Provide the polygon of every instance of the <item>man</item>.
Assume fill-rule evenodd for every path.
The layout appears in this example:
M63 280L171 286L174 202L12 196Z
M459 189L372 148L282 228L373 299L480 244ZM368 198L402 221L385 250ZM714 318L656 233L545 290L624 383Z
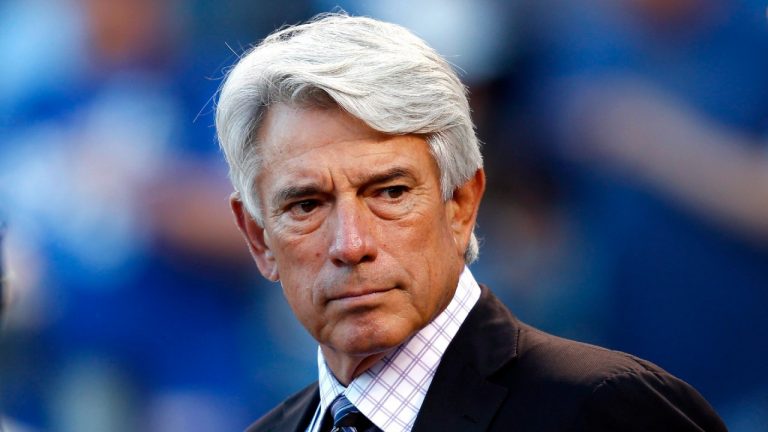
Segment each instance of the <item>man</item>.
M519 322L486 287L479 286L466 266L478 256L473 227L486 180L463 86L448 64L421 40L399 26L359 17L327 14L305 24L277 31L243 57L227 76L218 100L216 125L235 189L230 203L260 272L270 281L279 281L295 315L320 345L318 352L319 381L293 396L251 426L250 431L304 431L351 430L418 431L583 431L618 430L722 431L726 428L703 398L688 385L651 364L628 355L554 337Z

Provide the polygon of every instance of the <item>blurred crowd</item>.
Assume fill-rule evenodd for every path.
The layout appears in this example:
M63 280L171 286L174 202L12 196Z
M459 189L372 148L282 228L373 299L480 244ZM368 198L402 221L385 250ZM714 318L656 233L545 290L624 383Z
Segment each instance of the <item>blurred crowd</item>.
M421 0L360 1L298 0L278 2L239 0L5 0L0 7L0 225L7 224L3 245L3 328L0 337L0 420L7 431L239 431L284 397L316 378L315 346L287 309L279 286L260 280L228 211L229 186L213 128L214 95L227 69L244 50L274 29L337 8L402 24L421 35L459 69L467 85L485 157L489 188L480 215L481 258L472 268L478 280L490 286L522 319L557 334L626 351L651 360L700 389L734 432L763 430L768 421L768 376L763 369L768 350L768 157L768 23L765 3L757 0Z

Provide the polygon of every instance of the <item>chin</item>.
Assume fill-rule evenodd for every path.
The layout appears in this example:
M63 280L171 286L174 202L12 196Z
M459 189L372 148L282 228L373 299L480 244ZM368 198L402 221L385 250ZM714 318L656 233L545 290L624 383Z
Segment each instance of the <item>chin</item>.
M337 346L338 350L350 355L361 356L380 354L384 353L395 348L407 340L415 332L410 332L403 329L388 327L385 324L381 326L357 326L349 331L343 332L339 339Z

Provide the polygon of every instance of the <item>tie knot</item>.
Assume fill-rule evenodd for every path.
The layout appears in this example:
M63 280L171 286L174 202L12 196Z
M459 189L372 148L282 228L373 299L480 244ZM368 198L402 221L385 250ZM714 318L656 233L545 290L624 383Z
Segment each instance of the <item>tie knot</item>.
M341 393L331 403L329 408L333 419L333 431L353 432L358 431L376 430L368 419Z
M360 414L359 410L342 394L338 395L330 405L330 409L333 419L335 427L353 426L357 418Z

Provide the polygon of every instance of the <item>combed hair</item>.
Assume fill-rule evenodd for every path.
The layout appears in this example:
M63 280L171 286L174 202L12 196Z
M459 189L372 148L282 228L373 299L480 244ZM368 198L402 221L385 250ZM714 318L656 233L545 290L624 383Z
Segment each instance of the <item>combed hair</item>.
M306 23L278 30L242 56L228 74L220 90L216 110L216 127L219 141L230 167L230 178L247 211L263 227L263 221L255 183L261 163L257 133L266 110L272 104L283 103L304 107L339 107L377 131L388 134L417 134L425 136L441 173L440 183L443 200L449 200L456 189L470 179L483 164L470 113L466 88L448 63L422 40L401 26L368 18L334 13L319 15ZM478 244L474 232L464 257L467 263L474 261L478 254Z

